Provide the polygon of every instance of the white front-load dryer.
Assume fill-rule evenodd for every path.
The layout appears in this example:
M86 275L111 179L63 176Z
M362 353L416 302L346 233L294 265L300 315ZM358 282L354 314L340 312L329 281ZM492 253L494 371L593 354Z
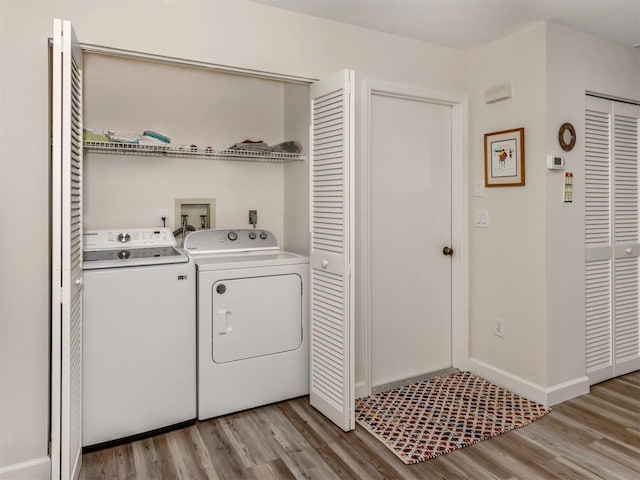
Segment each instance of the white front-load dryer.
M185 248L192 256L197 268L198 374L198 416L201 420L309 394L309 304L307 284L309 273L308 257L282 251L267 245L276 241L270 232L259 231L265 239L258 237L255 230L213 230L196 232L187 237Z

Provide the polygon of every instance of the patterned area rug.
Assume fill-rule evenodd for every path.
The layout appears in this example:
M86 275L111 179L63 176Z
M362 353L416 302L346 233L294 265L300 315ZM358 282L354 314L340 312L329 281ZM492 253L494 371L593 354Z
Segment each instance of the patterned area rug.
M356 400L356 421L381 441L406 464L413 464L439 456L526 425L546 415L551 410L467 372L461 372L409 385Z

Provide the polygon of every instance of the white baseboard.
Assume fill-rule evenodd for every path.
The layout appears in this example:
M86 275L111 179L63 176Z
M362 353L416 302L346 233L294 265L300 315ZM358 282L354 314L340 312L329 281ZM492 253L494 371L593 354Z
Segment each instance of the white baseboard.
M502 370L474 358L469 358L468 363L468 370L473 373L486 379L502 387L512 391L530 400L546 405L554 405L585 394L589 392L589 379L585 376L579 377L566 382L549 387L544 387Z
M49 480L51 476L51 465L50 458L47 456L26 461L2 467L0 467L0 480Z
M590 389L590 382L588 377L584 376L559 384L555 385L546 389L547 393L548 405L554 405L571 399L589 393Z
M469 371L490 381L502 387L512 391L528 399L542 404L547 405L547 396L544 388L538 385L523 379L510 373L492 366L474 358L469 358L467 365Z
M355 398L361 398L369 396L369 393L366 387L365 382L359 382L355 384Z

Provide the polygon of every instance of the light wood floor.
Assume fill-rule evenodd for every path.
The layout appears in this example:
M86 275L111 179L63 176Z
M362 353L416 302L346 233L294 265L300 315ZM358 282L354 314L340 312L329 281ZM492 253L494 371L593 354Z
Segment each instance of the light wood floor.
M83 455L82 479L139 479L143 480L196 479L444 479L640 479L640 371L592 387L591 393L556 406L549 415L525 427L416 465L405 465L359 425L354 432L345 433L326 420L310 406L306 397L205 421L184 429L125 445Z

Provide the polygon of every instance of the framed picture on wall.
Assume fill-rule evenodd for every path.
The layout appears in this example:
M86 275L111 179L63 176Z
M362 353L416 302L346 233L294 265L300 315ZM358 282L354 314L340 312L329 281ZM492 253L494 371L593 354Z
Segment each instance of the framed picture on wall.
M489 133L484 135L485 181L485 187L525 186L525 180L524 131L524 127L515 129Z

